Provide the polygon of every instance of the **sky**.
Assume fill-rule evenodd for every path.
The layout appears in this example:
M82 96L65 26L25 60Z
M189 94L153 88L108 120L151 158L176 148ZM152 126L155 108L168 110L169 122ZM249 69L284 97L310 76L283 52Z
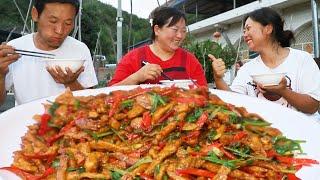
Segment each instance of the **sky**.
M132 13L138 16L138 17L147 19L149 15L154 8L158 7L158 3L157 0L132 0L132 4L133 8ZM123 11L128 11L126 12L130 13L130 0L122 0L122 7ZM116 8L118 7L118 0L98 0L100 1L111 5ZM167 1L165 0L159 0L160 5L164 4ZM170 0L166 0L168 1Z

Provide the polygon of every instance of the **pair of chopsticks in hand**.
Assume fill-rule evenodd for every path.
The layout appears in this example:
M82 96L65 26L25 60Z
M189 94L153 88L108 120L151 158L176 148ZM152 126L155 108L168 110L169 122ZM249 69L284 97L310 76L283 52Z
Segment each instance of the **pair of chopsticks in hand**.
M27 56L38 57L43 58L54 59L55 54L54 56L54 54L46 53L31 51L16 49L15 50L16 54Z
M26 56L38 57L43 58L54 59L55 54L46 53L31 51L23 50L15 49L15 53L13 54L18 54ZM15 26L10 32L6 39L5 45L6 44L7 44L16 28Z
M167 79L171 81L173 81L175 80L163 72L161 72L161 75ZM146 61L142 61L142 63L145 65L150 63Z

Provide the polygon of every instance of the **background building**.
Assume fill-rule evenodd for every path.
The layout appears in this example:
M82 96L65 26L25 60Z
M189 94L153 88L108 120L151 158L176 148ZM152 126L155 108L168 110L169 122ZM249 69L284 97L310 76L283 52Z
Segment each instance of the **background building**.
M205 18L201 19L196 22L189 25L189 32L199 41L210 39L217 41L223 44L230 43L236 47L238 47L238 54L240 59L248 59L252 53L249 53L248 49L242 38L242 20L245 14L254 10L264 7L271 7L278 11L283 17L285 21L285 29L288 29L294 32L296 40L292 47L310 52L312 55L314 52L313 47L313 43L312 12L310 0L258 0L254 1L250 0L217 1L211 0L172 0L167 4L170 6L179 8L187 13L195 13L197 17L204 16ZM214 32L219 32L223 36L216 38L212 36L218 34Z

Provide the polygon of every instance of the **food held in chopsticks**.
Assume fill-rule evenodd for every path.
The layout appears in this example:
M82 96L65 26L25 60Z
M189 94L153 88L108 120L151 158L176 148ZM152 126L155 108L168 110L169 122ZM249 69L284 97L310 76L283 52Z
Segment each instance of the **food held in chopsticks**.
M248 113L245 108L234 106L223 101L215 95L209 93L207 89L201 88L187 90L174 87L163 88L157 87L143 89L139 87L129 91L115 91L111 93L85 97L74 97L70 91L58 96L55 101L45 104L45 113L41 115L35 115L34 119L39 122L31 126L22 140L22 149L14 153L14 161L11 167L1 168L11 171L25 179L150 179L206 179L210 178L225 179L289 179L295 177L295 173L303 166L308 166L319 163L311 159L296 158L294 154L303 152L300 146L301 141L288 139L277 129L270 126L271 124L255 114Z

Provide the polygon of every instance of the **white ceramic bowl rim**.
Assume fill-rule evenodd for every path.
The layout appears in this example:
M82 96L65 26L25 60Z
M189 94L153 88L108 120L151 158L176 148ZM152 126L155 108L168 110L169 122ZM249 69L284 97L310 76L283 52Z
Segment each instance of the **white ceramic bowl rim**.
M272 73L266 74L268 73L262 74L253 74L250 76L264 76L277 75L284 75L288 74L284 72L281 72L277 73Z
M188 79L180 79L176 80L172 80L174 81L168 80L160 80L160 83L181 83L192 82L192 80ZM198 80L193 80L196 81Z
M42 60L47 61L86 61L83 59L69 58L62 58L48 59L47 58Z

